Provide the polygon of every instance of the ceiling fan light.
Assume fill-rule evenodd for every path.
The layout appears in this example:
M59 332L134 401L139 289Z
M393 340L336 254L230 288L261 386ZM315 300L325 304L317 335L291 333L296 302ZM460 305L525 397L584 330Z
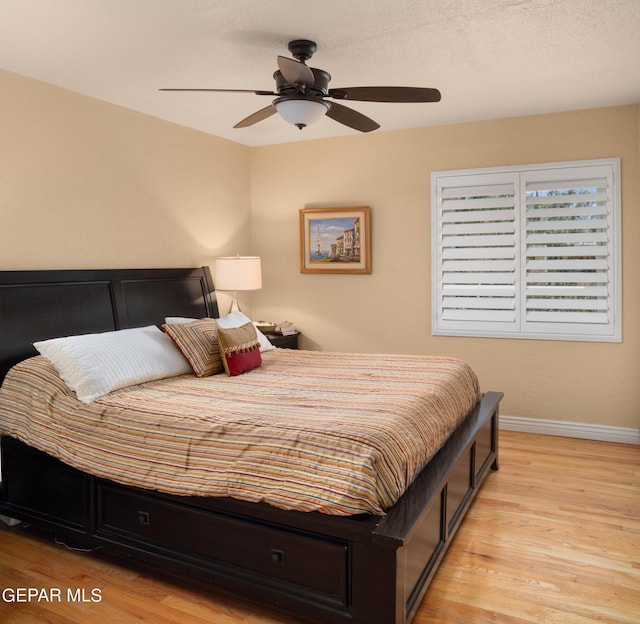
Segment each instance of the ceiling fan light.
M330 109L330 104L321 100L317 99L283 97L275 100L274 105L277 111L285 121L294 125L301 129L318 121Z

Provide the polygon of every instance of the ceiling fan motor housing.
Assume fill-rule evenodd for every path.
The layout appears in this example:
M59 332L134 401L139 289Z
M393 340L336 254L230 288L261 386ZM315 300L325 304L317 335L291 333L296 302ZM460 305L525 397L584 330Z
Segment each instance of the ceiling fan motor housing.
M314 84L308 90L310 95L318 95L323 96L328 94L328 85L331 79L331 75L327 72L323 70L315 68L310 68L314 76ZM280 95L295 94L300 94L300 87L287 82L280 70L276 70L273 76L276 83L276 90Z

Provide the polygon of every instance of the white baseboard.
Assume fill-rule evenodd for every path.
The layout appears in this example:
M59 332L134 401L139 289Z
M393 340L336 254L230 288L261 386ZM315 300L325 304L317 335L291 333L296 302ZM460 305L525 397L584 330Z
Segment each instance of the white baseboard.
M510 416L499 414L499 425L501 430L523 432L566 437L632 444L640 445L640 429L617 427L565 421L556 421Z

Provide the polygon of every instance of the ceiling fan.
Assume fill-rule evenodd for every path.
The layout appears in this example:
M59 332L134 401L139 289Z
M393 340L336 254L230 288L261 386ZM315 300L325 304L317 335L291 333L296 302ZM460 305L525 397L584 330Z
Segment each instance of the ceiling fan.
M338 103L326 101L326 97L334 100L403 103L438 102L441 98L441 93L435 88L377 86L338 88L328 88L331 77L329 73L323 70L307 66L306 62L317 50L316 42L304 39L299 39L288 42L288 48L294 59L278 55L277 60L278 68L273 75L276 82L276 91L243 89L187 88L164 88L160 91L242 92L253 93L257 95L276 97L270 105L259 110L237 123L233 128L242 128L251 126L271 116L277 112L287 121L301 129L318 120L325 115L342 124L362 132L370 132L380 127L378 123L358 111Z

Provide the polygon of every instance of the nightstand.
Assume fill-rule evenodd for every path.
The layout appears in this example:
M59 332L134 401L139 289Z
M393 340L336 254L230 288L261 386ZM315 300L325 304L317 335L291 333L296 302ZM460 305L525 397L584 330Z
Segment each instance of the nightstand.
M298 349L298 339L299 335L299 332L291 335L269 334L265 334L271 343L275 346L279 348L294 349Z

